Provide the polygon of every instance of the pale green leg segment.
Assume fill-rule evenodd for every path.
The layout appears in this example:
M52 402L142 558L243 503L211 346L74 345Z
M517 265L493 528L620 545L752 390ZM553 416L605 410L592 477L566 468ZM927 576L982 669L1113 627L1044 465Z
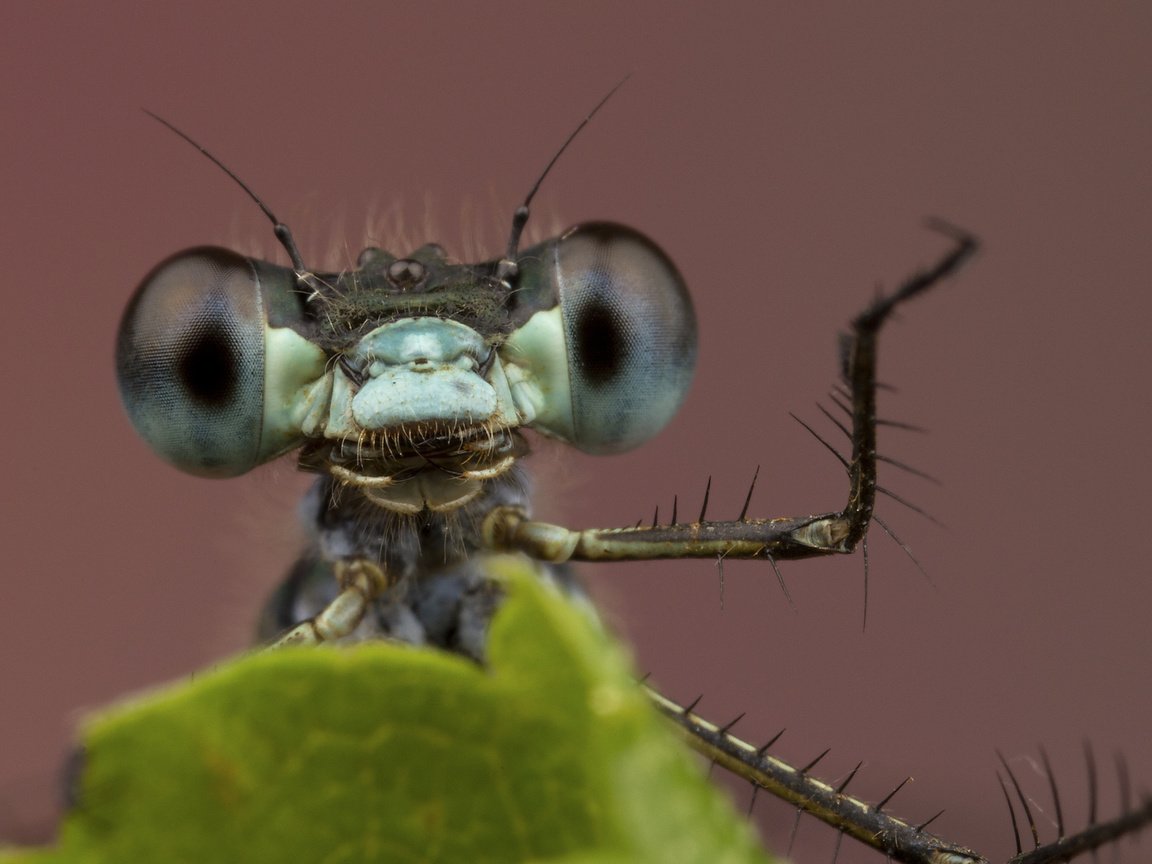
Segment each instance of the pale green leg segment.
M298 624L286 633L270 647L276 648L294 645L313 645L336 641L351 634L360 623L372 602L392 585L382 567L363 559L346 562L339 562L334 566L341 589L337 596L316 616Z

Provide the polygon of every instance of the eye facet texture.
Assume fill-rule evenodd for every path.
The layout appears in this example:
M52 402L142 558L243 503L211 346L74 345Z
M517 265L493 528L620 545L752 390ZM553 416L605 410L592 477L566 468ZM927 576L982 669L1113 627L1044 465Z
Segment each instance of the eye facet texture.
M689 294L673 264L653 242L628 227L607 223L593 223L571 229L562 236L525 253L525 274L532 296L539 296L545 283L558 299L565 362L539 362L537 369L546 404L533 424L542 431L559 436L586 452L601 454L621 452L643 443L663 428L683 402L694 371L696 355L696 322ZM540 339L513 336L510 342L530 356ZM555 309L535 313L539 316L556 314ZM542 324L530 321L529 332Z
M158 454L183 471L204 476L220 477L240 475L268 457L262 448L264 408L266 305L260 280L250 260L222 249L202 248L178 254L157 266L145 279L123 315L117 343L117 370L122 400L137 431Z

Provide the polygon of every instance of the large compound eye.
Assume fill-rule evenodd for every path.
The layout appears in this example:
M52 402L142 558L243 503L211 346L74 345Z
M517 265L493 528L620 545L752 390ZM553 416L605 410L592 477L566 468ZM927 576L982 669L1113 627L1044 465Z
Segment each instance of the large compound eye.
M146 277L124 313L117 342L117 373L123 402L137 431L158 454L183 471L204 476L222 477L239 475L283 451L290 442L283 429L270 428L266 418L266 366L276 358L267 358L268 306L285 304L269 298L269 292L290 292L292 271L249 260L224 249L202 248L181 253L160 264Z
M522 256L527 302L542 305L542 297L552 293L560 307L536 312L509 340L509 361L523 362L529 390L533 390L531 426L565 439L586 452L601 454L620 452L641 444L662 429L682 404L694 371L696 355L696 322L687 289L671 261L649 239L627 227L603 222L579 226ZM563 345L563 356L546 345L559 339Z

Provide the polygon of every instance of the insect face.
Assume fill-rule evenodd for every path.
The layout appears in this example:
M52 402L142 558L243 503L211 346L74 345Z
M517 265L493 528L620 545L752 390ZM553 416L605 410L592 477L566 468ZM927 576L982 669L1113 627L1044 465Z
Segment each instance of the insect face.
M118 340L117 365L122 397L137 430L158 454L186 472L208 476L234 476L303 445L302 464L360 488L376 503L403 512L455 509L479 492L479 481L499 474L522 452L517 430L526 426L594 453L620 452L642 443L665 426L685 397L697 356L695 319L685 286L670 261L650 240L623 226L600 223L577 227L522 253L517 270L509 279L497 278L498 261L454 265L433 245L402 259L372 248L360 256L361 268L348 273L312 274L305 286L294 271L218 249L195 249L170 258L146 277L125 313ZM430 474L455 478L455 484L427 480Z

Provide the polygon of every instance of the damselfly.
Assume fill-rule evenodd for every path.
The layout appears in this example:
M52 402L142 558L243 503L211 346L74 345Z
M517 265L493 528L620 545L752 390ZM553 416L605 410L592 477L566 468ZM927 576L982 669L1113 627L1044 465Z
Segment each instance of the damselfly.
M547 167L515 214L505 254L481 263L454 263L434 244L403 255L369 247L350 272L317 272L308 267L286 225L221 163L201 149L243 187L269 218L292 263L286 268L212 247L170 257L147 276L124 315L116 354L122 395L138 431L164 459L196 475L231 477L296 449L300 469L320 475L309 500L314 539L263 614L263 633L281 645L388 637L445 648L483 661L486 627L501 597L485 566L490 554L514 551L536 561L539 575L580 596L567 562L679 558L758 558L774 571L781 560L850 553L865 541L878 492L876 345L878 334L895 309L954 274L974 253L977 241L964 231L936 222L951 248L933 265L865 307L842 342L839 426L850 440L851 453L840 458L850 481L845 505L819 514L750 519L748 500L736 520L709 520L706 504L687 522L678 512L627 528L575 530L532 520L521 460L528 450L521 431L529 428L590 453L615 453L640 445L667 424L686 395L696 356L696 324L688 289L661 248L631 228L609 223L582 224L528 249L519 248L530 205ZM899 861L979 861L980 855L899 820L808 775L735 738L655 693L653 699L699 750L750 781ZM1066 858L1132 830L1152 818L1147 804L1022 856L1031 861Z

